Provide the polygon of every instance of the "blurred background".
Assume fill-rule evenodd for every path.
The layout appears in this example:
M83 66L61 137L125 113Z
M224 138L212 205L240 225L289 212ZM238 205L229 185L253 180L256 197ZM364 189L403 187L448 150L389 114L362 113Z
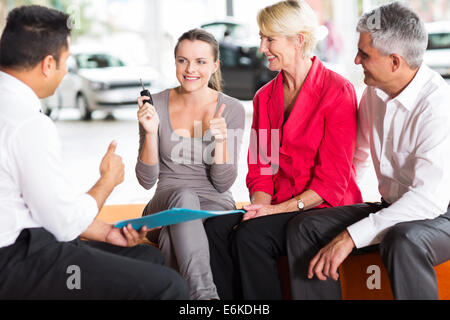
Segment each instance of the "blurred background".
M42 106L45 113L54 119L62 141L65 164L69 176L80 190L87 191L99 177L98 166L109 144L114 139L118 141L118 153L123 157L126 168L125 182L116 188L106 204L147 203L151 198L155 190L145 191L137 182L134 171L138 147L137 98L142 89L140 79L152 94L177 85L173 50L179 36L190 28L201 27L214 34L220 43L222 68L226 93L241 100L246 110L246 131L239 164L239 175L231 190L237 201L248 201L248 193L245 184L245 177L247 173L246 160L252 113L252 97L259 88L276 76L266 68L267 60L258 52L259 38L256 17L258 10L277 1L269 0L44 0L0 0L0 31L4 28L8 11L20 5L38 4L52 7L65 12L72 17L72 55L68 63L69 72L54 96L42 101ZM321 40L315 53L329 68L341 74L352 81L360 98L364 88L362 69L353 63L357 48L358 35L355 30L358 18L364 12L390 1L384 0L306 0L319 16ZM430 38L425 62L439 72L450 82L450 0L411 0L407 1L427 24ZM366 201L379 201L376 179L372 170L368 172L360 186Z

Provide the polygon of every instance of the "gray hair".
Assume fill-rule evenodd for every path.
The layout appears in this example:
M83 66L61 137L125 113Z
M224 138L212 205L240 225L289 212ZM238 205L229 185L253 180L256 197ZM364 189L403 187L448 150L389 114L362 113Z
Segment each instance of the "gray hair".
M428 35L424 25L417 14L411 8L397 1L392 3L382 6L363 15L358 22L357 29L358 32L366 32L370 34L372 38L372 46L380 51L381 54L386 55L397 54L401 56L411 68L416 69L422 64L424 54L426 50L428 42Z

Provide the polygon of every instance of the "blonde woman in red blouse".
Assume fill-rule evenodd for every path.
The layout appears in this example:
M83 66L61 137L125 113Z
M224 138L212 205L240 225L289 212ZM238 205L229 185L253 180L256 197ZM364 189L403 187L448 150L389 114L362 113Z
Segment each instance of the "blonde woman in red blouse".
M327 69L313 53L317 40L317 19L313 10L303 1L282 1L259 11L258 18L261 39L260 52L266 55L271 70L281 70L277 77L262 88L254 97L254 112L249 154L247 183L252 204L244 208L247 212L243 217L227 216L209 220L205 226L209 238L213 276L221 299L243 298L248 299L283 299L276 263L279 257L286 254L286 241L285 228L290 219L306 210L354 204L362 202L361 194L355 180L355 172L352 163L357 131L357 99L353 85L343 77Z

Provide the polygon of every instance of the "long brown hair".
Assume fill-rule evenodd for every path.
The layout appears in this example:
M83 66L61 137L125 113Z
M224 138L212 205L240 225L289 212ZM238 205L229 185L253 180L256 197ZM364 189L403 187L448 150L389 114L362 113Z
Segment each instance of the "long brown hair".
M188 31L183 34L178 40L177 44L174 51L175 56L176 58L178 48L181 42L185 40L189 40L192 41L197 40L202 41L208 43L211 47L213 52L214 58L214 62L220 59L219 43L218 42L213 35L206 31L202 29L197 28ZM217 91L222 92L222 78L220 66L211 78L208 85L211 88Z

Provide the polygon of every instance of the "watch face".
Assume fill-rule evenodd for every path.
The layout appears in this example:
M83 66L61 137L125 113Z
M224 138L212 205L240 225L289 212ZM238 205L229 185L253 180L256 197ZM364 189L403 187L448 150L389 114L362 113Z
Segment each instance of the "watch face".
M300 210L304 209L305 205L304 205L303 201L299 200L298 203L298 207Z

